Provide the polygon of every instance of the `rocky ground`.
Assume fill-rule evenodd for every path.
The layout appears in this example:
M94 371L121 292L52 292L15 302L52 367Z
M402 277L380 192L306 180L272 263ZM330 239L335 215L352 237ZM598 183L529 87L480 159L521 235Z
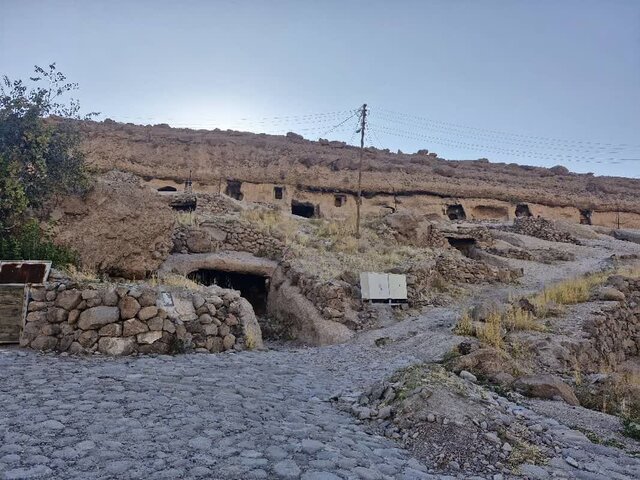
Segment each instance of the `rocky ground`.
M376 383L388 381L399 369L440 360L462 339L450 333L462 308L480 297L506 298L511 293L532 291L546 283L608 265L612 254L638 253L640 246L607 238L582 241L583 245L558 244L521 236L525 248L567 249L575 255L575 261L547 265L512 259L508 262L525 270L519 287L480 287L451 307L433 307L379 329L361 333L347 344L314 348L279 347L271 351L121 358L60 356L10 348L0 349L0 479L30 478L203 478L226 479L275 478L304 480L462 478L543 478L628 479L640 477L640 460L623 448L594 443L574 427L588 417L589 411L555 402L532 403L517 396L505 398L466 379L448 376L444 386L432 386L432 398L442 398L434 412L425 412L426 427L414 438L405 437L401 427L396 432L379 411L363 412L361 398ZM503 441L504 429L525 428L528 440L544 453L538 466L533 456L523 456L524 464L513 466L506 461L510 449L515 449L517 441ZM447 410L451 384L467 393L456 409ZM616 417L598 415L598 432L616 427ZM444 464L431 449L442 447L445 454L459 452ZM556 404L575 415L550 415Z

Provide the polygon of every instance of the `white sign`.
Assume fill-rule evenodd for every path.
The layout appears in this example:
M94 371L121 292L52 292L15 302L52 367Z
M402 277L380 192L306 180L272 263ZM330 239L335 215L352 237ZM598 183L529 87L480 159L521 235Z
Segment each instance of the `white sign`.
M361 272L360 277L361 294L363 300L374 301L383 301L387 302L394 301L407 301L407 295L406 276L398 274L391 274L371 272Z

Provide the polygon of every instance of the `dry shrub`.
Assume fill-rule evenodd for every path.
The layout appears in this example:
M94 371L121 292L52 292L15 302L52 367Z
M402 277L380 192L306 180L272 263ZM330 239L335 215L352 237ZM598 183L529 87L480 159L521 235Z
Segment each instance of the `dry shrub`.
M592 288L605 282L612 272L598 272L588 275L574 278L561 282L557 283L545 288L542 292L534 296L531 300L539 314L544 317L551 304L564 305L571 305L585 302L589 299Z
M500 312L495 311L490 313L486 320L485 324L476 330L476 335L481 341L498 349L502 349L504 346L503 334L502 317Z
M177 212L176 217L178 224L182 226L198 226L200 222L198 215L193 211L188 212Z
M458 320L454 328L453 332L458 335L467 336L473 336L475 332L471 318L471 317L468 311L465 311Z

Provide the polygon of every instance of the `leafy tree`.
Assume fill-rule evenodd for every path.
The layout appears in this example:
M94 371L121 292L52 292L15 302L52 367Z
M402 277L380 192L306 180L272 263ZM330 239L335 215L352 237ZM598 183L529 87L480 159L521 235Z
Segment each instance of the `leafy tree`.
M35 76L29 78L33 85L28 85L21 80L10 80L5 74L0 81L0 236L5 258L8 250L22 257L50 253L53 247L29 219L43 207L49 199L58 194L81 193L89 186L89 176L84 155L80 148L81 139L77 121L96 115L80 116L80 106L77 100L66 98L68 94L78 88L77 84L68 82L65 76L57 70L55 64L49 65L48 70L35 66ZM32 246L19 244L28 239ZM41 248L34 246L36 241L42 242Z
M11 80L5 75L0 83L0 228L5 232L10 232L19 227L28 209L34 210L39 208L52 196L59 193L80 193L87 187L89 179L85 165L85 157L80 148L80 134L76 120L81 120L79 102L75 99L63 100L68 93L78 88L77 84L67 82L66 77L51 63L48 70L35 66L36 76L30 78L34 85L30 88L21 80Z

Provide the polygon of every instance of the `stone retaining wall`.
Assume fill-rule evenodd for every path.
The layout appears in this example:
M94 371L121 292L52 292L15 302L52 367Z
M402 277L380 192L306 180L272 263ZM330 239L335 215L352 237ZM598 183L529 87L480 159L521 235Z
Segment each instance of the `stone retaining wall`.
M640 279L632 279L614 275L608 282L624 295L624 299L618 303L603 309L591 317L583 326L589 340L588 344L582 345L578 352L580 364L585 364L593 368L597 366L607 366L613 368L630 358L640 354Z
M208 352L220 352L231 349L258 348L262 346L261 333L251 306L237 291L222 289L215 286L204 288L198 292L161 287L154 288L137 285L79 285L69 281L54 281L43 287L31 287L26 318L20 341L21 346L46 351L68 352L73 354L98 352L109 355L128 355L138 353L180 353L185 351Z
M224 250L249 252L257 256L275 259L281 257L285 247L283 242L257 229L248 222L232 216L224 216L208 219L197 226L182 226L176 229L173 236L174 247L173 253L208 253Z

